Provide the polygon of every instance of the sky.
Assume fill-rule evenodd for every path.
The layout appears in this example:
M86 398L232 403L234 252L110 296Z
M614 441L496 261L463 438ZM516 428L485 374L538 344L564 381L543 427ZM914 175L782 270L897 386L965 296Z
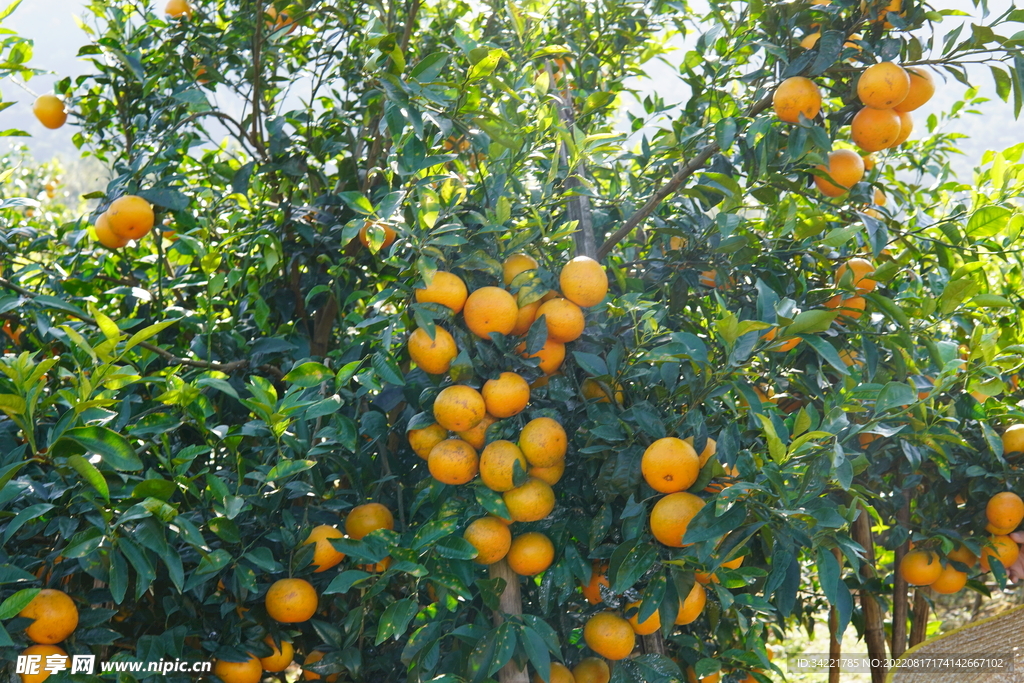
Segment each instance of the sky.
M77 49L88 41L74 19L74 14L85 15L82 0L23 0L22 4L4 23L4 27L12 29L35 42L32 65L55 73L33 78L23 91L10 81L3 84L3 100L18 103L0 113L0 129L23 128L33 136L13 140L28 144L36 160L45 160L58 156L66 163L78 157L68 126L53 132L43 128L31 114L31 104L37 94L49 92L55 79L67 76L74 77L89 71L89 64L76 59ZM1024 119L1015 121L1012 115L1012 107L997 99L987 67L978 67L971 79L981 85L981 93L993 100L983 107L983 116L969 116L949 129L972 136L960 146L965 156L956 163L956 170L966 180L986 149L1001 149L1024 141ZM676 67L693 37L675 41L679 48L664 61L651 61L648 66L648 77L635 80L631 85L644 93L658 91L666 101L676 103L687 95L685 88L676 77ZM951 79L944 83L940 74L937 92L933 100L914 114L920 128L929 113L946 109L963 96L965 87ZM970 0L932 0L933 7L958 9L978 15ZM990 0L989 5L993 16L1010 5L1013 0ZM968 18L949 18L939 28L944 31L950 31ZM640 115L643 109L639 104L626 102L625 106ZM692 5L698 7L704 0L693 0ZM626 119L623 114L621 124L624 131Z

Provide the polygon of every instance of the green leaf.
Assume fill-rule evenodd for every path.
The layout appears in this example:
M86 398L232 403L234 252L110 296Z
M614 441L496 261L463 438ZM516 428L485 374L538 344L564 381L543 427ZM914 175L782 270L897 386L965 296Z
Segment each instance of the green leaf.
M615 569L614 576L610 576L612 583L611 590L615 593L621 593L634 586L641 576L649 570L657 559L657 551L651 544L640 544L630 550Z
M0 489L1 491L12 478L17 474L20 469L31 461L22 461L0 468Z
M805 311L799 314L794 318L792 323L785 328L785 336L791 336L799 334L811 334L823 332L828 329L833 321L837 316L839 312L833 310L819 309Z
M997 205L989 205L979 209L973 213L967 224L967 233L973 237L980 238L990 237L999 233L1005 226L1012 212L1008 208Z
M983 308L1013 308L1014 304L1007 298L999 295L991 294L978 294L972 298L970 303Z
M282 459L267 474L266 481L269 482L289 477L312 468L316 465L316 461L312 460L292 460Z
M786 459L787 453L786 447L778 435L773 423L769 417L758 412L757 416L762 423L762 426L769 449L769 453L773 461L780 464Z
M126 352L140 343L144 342L163 331L165 329L177 323L177 319L156 323L147 327L132 335L126 343L124 350Z
M356 584L372 576L370 573L359 570L346 570L334 578L328 586L323 592L325 595L330 594L342 594L346 593Z
M601 91L597 91L590 94L586 99L582 108L581 115L586 115L592 112L610 105L616 98L615 93Z
M417 613L418 605L414 600L406 598L397 601L388 606L380 617L375 645L379 645L390 637L394 636L396 640L404 634L409 624Z
M333 379L333 373L325 366L321 363L317 362L307 362L295 367L284 376L284 381L293 383L297 386L306 388L316 386L329 379Z
M22 611L36 596L40 592L40 588L26 588L16 592L3 601L0 605L0 620L4 620L12 618Z
M845 363L844 364L835 348L829 343L820 337L812 335L801 335L802 339L810 346L827 362L843 375L849 375L849 370Z
M907 384L898 382L888 382L881 390L878 395L875 406L875 411L877 415L893 408L900 408L914 404L917 400L917 392L915 388Z
M26 410L26 403L21 397L13 394L0 394L0 409L5 413L12 418L18 417L24 414Z
M87 426L73 429L66 432L63 438L70 439L83 447L90 452L99 454L106 464L120 471L137 471L143 469L143 464L127 439L110 429L98 426Z
M397 365L391 360L385 357L381 352L377 352L371 358L371 363L376 373L385 383L400 386L405 386L405 381Z
M76 454L68 457L68 462L87 482L93 486L108 503L110 499L108 484L103 476L95 466L82 456Z
M46 503L38 503L29 506L21 510L7 525L1 545L6 545L9 540L29 521L38 518L55 507L54 505Z
M522 642L528 658L542 681L550 681L550 665L551 659L547 645L541 635L534 629L529 626L523 626L521 632L520 642Z

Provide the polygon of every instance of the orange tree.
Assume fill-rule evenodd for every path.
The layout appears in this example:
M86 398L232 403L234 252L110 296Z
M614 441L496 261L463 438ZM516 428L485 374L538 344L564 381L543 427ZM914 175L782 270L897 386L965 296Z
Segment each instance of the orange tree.
M64 651L109 659L212 658L224 683L252 683L297 661L308 679L566 680L770 679L769 639L832 608L834 634L854 623L875 654L884 653L883 616L890 613L890 649L904 650L908 594L887 551L904 556L910 536L944 571L968 568L945 560L957 542L982 553L989 497L1016 484L1014 450L996 436L1013 423L1018 320L1020 148L990 157L976 187L956 183L948 168L956 141L930 120L909 143L911 98L927 99L927 78L967 80L965 63L987 62L1001 97L1020 111L1022 70L1011 12L936 45L932 26L945 15L919 3L716 3L704 18L673 3L507 3L482 13L461 3L178 2L156 9L99 0L90 4L92 75L57 83L77 144L112 169L92 216L69 222L5 211L2 313L9 329L0 392L5 562L3 646L9 661L51 624ZM690 36L679 71L691 96L677 109L650 95L628 141L616 132L617 102L673 32ZM869 64L907 80L892 93ZM850 140L877 152L869 171ZM73 611L45 588L72 596ZM1001 581L1001 562L984 562Z

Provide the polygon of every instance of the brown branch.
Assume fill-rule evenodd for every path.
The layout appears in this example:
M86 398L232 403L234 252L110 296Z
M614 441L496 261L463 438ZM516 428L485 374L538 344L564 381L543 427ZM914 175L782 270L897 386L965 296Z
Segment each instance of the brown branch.
M915 593L913 609L913 619L910 637L910 647L914 647L925 640L929 615L929 605L921 590L916 590Z
M692 159L681 167L665 185L658 189L650 199L601 245L597 252L597 259L602 260L606 257L613 247L651 215L665 199L677 191L688 178L704 166L707 162L720 148L716 142L711 142L703 147ZM772 102L773 91L757 102L747 113L746 117L752 117L768 108Z
M643 651L647 654L656 654L664 656L666 652L662 635L660 630L648 635L642 636L642 641Z
M891 652L894 659L905 653L907 640L908 599L908 584L899 571L895 572L893 603ZM896 517L898 524L904 528L909 528L909 500L904 492L905 500L897 511ZM909 549L909 539L895 549L894 567L898 568ZM897 488L901 488L901 483L897 482Z
M500 609L494 612L494 623L499 626L504 620L504 615L522 615L522 607L519 576L511 570L505 559L489 566L489 574L491 579L504 579L506 585L499 599ZM507 663L499 672L499 683L529 683L529 678L525 669L519 669L513 660Z
M838 633L838 610L832 605L829 611L829 632L830 636L829 649L829 659L830 663L829 672L829 683L840 683L841 669L839 664L839 660L841 656L841 644ZM841 551L837 548L833 548L832 552L841 566L842 564L842 556Z
M872 683L884 683L886 672L884 664L886 655L884 627L880 608L874 595L862 587L860 594L864 623L865 640L872 663L878 662L879 666L872 665L871 670ZM874 546L869 517L866 509L861 504L859 516L852 526L851 530L854 540L864 548L866 555L859 571L863 580L870 580L876 577Z
M403 55L407 51L409 43L415 23L416 16L420 8L420 0L410 0L405 26L400 44L400 48Z
M252 126L251 137L253 145L258 148L262 148L260 129L261 103L261 56L264 16L264 0L256 0L256 17L253 48L253 59Z

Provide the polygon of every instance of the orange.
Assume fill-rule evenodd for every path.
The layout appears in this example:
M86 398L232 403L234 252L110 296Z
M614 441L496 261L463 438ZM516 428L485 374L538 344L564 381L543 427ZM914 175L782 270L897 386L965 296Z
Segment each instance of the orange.
M143 198L131 195L127 195L115 200L110 206L107 211L110 228L114 234L126 239L139 239L147 234L153 227L155 220L152 206Z
M71 661L66 652L62 648L52 645L37 644L29 647L24 650L20 655L27 656L38 656L41 658L38 663L38 672L34 674L29 674L25 673L19 674L21 678L22 683L41 683L47 679L51 674L47 671L48 657L64 656L65 660L64 664L67 670L70 670L71 665Z
M553 486L561 479L564 474L565 468L565 460L560 460L554 465L547 467L529 467L528 474L532 477L537 478Z
M869 107L864 107L854 117L851 123L851 140L865 151L870 152L878 151L892 146L899 137L901 130L901 122L898 114L890 109L873 109Z
M874 156L870 154L862 155L862 160L864 164L865 171L870 171L874 169L876 162Z
M544 679L540 676L539 672L535 672L531 683L575 683L575 679L571 671L561 663L552 661L550 664L550 675L548 679Z
M303 579L289 578L279 580L270 586L265 597L266 610L269 616L280 623L297 623L304 622L312 617L318 606L318 596L313 586Z
M57 97L53 95L42 95L37 99L33 105L33 112L40 123L49 129L58 129L64 125L68 116L64 103Z
M271 18L274 22L272 29L274 32L281 30L282 28L289 27L288 34L290 34L296 29L295 21L286 13L281 13L279 17L277 11L272 5L265 10L265 14ZM268 28L270 28L270 23L268 22Z
M965 546L961 544L951 552L947 554L947 558L964 564L969 570L977 564L978 560L977 556Z
M913 120L910 113L902 112L897 112L901 127L899 136L897 138L889 147L893 148L897 147L907 141L913 130Z
M703 611L706 604L706 591L700 582L695 581L689 593L686 598L680 601L680 607L674 622L677 625L686 625L691 623L697 619Z
M333 526L327 525L320 525L313 528L303 544L315 544L314 556L311 564L316 567L313 573L320 573L337 565L344 559L345 554L335 549L328 539L344 538L342 532Z
M822 100L821 92L816 84L808 78L797 76L788 78L779 85L773 96L773 104L776 115L780 120L790 123L798 123L800 114L804 115L807 119L814 119L820 112ZM813 41L810 46L813 47Z
M443 328L435 325L435 332L434 339L431 339L427 331L422 328L418 328L410 335L408 343L408 351L413 362L428 374L441 374L447 372L458 353L454 337Z
M495 516L488 516L476 520L469 524L464 532L463 536L478 552L475 562L484 565L494 564L505 558L510 549L512 542L511 532L506 524Z
M567 436L561 424L549 417L542 417L532 420L524 426L520 433L518 445L530 465L538 467L551 467L564 459L567 447Z
M862 315L866 307L866 300L862 297L856 296L845 298L839 293L826 301L825 307L831 309L840 309L840 317L844 317L852 319L859 319Z
M768 347L769 351L780 353L784 353L789 351L796 347L802 340L798 337L789 337L787 338L782 338L776 343Z
M696 481L700 468L699 459L691 444L674 437L666 437L653 442L644 452L641 462L641 472L646 482L655 490L662 493L673 493L687 489Z
M817 170L825 173L839 185L834 184L827 178L820 176L814 176L814 183L822 193L830 197L837 197L843 194L862 179L864 174L864 165L863 160L856 152L846 149L842 149L831 152L828 156L826 165L817 165Z
M193 14L193 9L186 0L169 0L164 14L172 18L181 18L183 15L191 18Z
M503 272L503 283L508 287L519 274L528 270L534 270L538 268L538 262L532 257L527 254L521 253L516 253L507 257L502 266Z
M516 347L516 352L527 358L538 358L540 362L538 366L546 375L550 375L559 369L565 357L565 347L563 343L548 338L542 348L534 354L527 356L525 352L525 342Z
M995 494L988 502L986 508L986 515L990 524L1001 529L1015 530L1024 518L1024 501L1016 493L1006 491Z
M452 273L444 271L436 271L430 283L424 288L415 288L415 298L418 303L437 303L447 307L455 314L463 310L468 296L468 292L465 282L458 276Z
M915 550L905 555L899 566L899 574L912 586L927 586L935 582L940 576L943 570L937 554L931 551Z
M929 101L935 92L935 85L931 71L922 67L911 66L905 69L908 75L910 84L909 91L905 99L893 107L896 112L909 112L917 109Z
M983 547L980 559L980 565L982 570L986 572L991 571L989 558L994 557L999 559L1005 568L1009 567L1017 560L1019 553L1019 546L1008 535L995 535L990 537L991 547L987 546Z
M391 563L391 558L389 555L379 562L372 564L358 565L358 568L364 571L375 573L382 573L387 570Z
M649 635L661 629L661 621L659 611L657 610L642 622L638 622L640 602L627 603L626 612L634 608L638 611L627 619L627 620L637 635Z
M611 396L599 382L591 378L585 378L581 385L581 393L584 398L589 401L595 401L599 403L607 403L611 402ZM621 404L625 398L620 384L616 383L611 387L614 391L615 402Z
M476 452L471 445L460 439L447 439L438 443L431 451L428 457L428 468L432 476L437 480L443 483L453 485L459 485L467 483L477 476L479 468L479 460Z
M966 584L967 580L967 574L956 569L952 565L948 565L943 570L938 579L931 584L931 588L937 593L942 594L951 594L959 592Z
M249 653L249 659L244 662L232 662L217 660L213 668L213 673L225 683L259 683L262 677L263 670L259 659Z
M743 563L745 556L740 556L729 561L721 563L721 567L725 568L734 569L740 567Z
M717 444L715 440L709 437L708 437L704 448L698 457L699 465L701 468L714 456L717 451ZM688 437L682 440L693 448L694 437Z
M421 458L425 460L429 457L430 450L438 443L447 438L448 432L446 429L435 423L426 427L409 430L407 436L410 445L414 452Z
M716 672L700 678L698 679L695 671L693 667L687 667L686 671L687 683L719 683L720 679L720 672ZM815 4L822 4L824 3L815 2Z
M575 303L563 298L557 298L543 303L536 312L536 318L544 317L546 322L548 338L555 341L565 343L573 341L581 336L585 327L585 320L582 310Z
M518 374L511 372L502 372L497 379L489 379L482 387L481 394L484 400L487 412L497 418L507 418L515 415L523 411L530 399L530 388L528 382Z
M674 547L684 547L682 539L685 534L688 524L704 505L704 501L697 496L684 492L676 492L662 497L654 506L650 514L650 525L653 534L658 541L667 546Z
M485 413L485 415L477 425L468 430L457 432L459 437L474 447L478 452L484 449L486 442L486 432L488 427L498 421L496 418L489 414Z
M852 366L862 367L864 363L861 361L857 352L850 349L843 349L839 351L839 357L846 367L854 367Z
M103 213L97 219L95 223L94 228L97 240L105 247L112 249L116 249L126 246L131 240L115 235L110 227L109 218L108 213Z
M1001 527L988 523L985 528L986 531L993 535L1008 535L1016 529L1013 527Z
M815 31L817 32L810 33L804 36L799 43L802 48L810 50L815 46L820 38L820 31ZM780 119L785 120L778 114L778 110L775 110ZM794 120L789 122L795 122Z
M64 641L78 626L79 614L76 606L71 598L62 591L54 589L42 589L18 614L17 616L35 620L25 630L27 637L35 643L49 645Z
M513 521L524 522L538 521L548 516L554 508L555 502L554 493L550 485L539 479L531 477L524 485L510 490L503 494L503 498Z
M360 540L373 531L380 529L394 530L394 519L390 510L384 505L377 503L367 503L356 507L348 512L345 522L345 531L350 538Z
M324 655L324 652L317 650L309 653L304 659L303 666L315 663L323 659ZM322 679L320 675L314 672L304 669L303 670L303 678L306 680L317 680ZM339 674L336 673L327 675L326 679L326 683L333 683L338 680Z
M559 278L561 292L565 298L581 307L588 307L597 305L604 299L608 289L608 279L603 267L594 259L584 256L577 256L566 264L562 269Z
M582 587L581 592L590 604L595 605L600 604L603 600L600 590L601 585L610 588L610 583L606 573L607 571L607 565L595 563L592 566L592 575L590 580L586 585Z
M868 67L861 75L857 83L857 94L862 103L867 107L879 110L891 109L904 101L910 92L910 78L907 72L901 67L891 62L882 62Z
M1024 452L1024 424L1015 424L1006 429L1002 436L1004 455L1019 452Z
M274 673L283 671L293 662L294 650L292 643L282 640L280 648L275 644L272 637L269 634L263 641L273 649L273 653L266 657L260 658L260 663L263 670Z
M516 324L512 331L512 335L520 336L525 335L529 330L537 316L537 312L543 302L540 300L519 307L518 311Z
M511 334L516 325L519 311L515 298L508 292L496 287L483 287L472 292L467 299L463 311L463 315L467 326L473 333L486 340L493 331L505 335Z
M583 658L572 670L575 683L609 683L611 675L609 665L603 660L596 657Z
M836 284L839 285L842 281L844 276L849 269L852 273L852 284L858 294L865 294L874 290L878 282L866 277L874 272L875 267L870 261L860 258L853 258L846 263L839 266L836 272L835 279Z
M481 479L486 486L492 490L499 492L504 492L515 488L513 481L516 462L525 473L529 465L518 446L506 440L498 440L487 445L481 454L479 466Z
M457 432L470 430L480 422L486 413L485 401L479 392L470 387L462 385L455 385L443 389L436 398L433 405L433 412L436 422L447 430Z
M874 11L878 14L872 23L883 23L883 28L888 29L894 28L892 24L886 19L889 12L900 14L900 16L905 16L900 13L902 6L902 0L890 0L888 4L884 7L876 7ZM860 8L862 13L868 15L871 11L866 0L861 0Z
M546 570L554 560L555 550L552 542L547 536L539 532L528 532L513 539L507 553L506 558L509 567L517 574L523 576L533 576Z
M873 195L873 203L878 206L884 206L886 203L886 197L883 191L875 187Z
M374 228L374 235L379 236L381 231L383 231L383 240L379 247L378 252L386 249L393 244L397 236L397 234L393 228L381 222L368 222L362 228L359 233L359 239L363 246L372 249L371 242L371 228ZM282 14L282 18L287 19L287 15ZM271 8L267 10L268 15L273 8Z
M671 236L669 240L669 250L680 250L685 248L688 244L687 238L679 236Z
M593 651L607 659L615 661L623 659L631 653L634 647L636 634L628 621L617 614L606 610L591 617L584 627L584 638L587 644Z

